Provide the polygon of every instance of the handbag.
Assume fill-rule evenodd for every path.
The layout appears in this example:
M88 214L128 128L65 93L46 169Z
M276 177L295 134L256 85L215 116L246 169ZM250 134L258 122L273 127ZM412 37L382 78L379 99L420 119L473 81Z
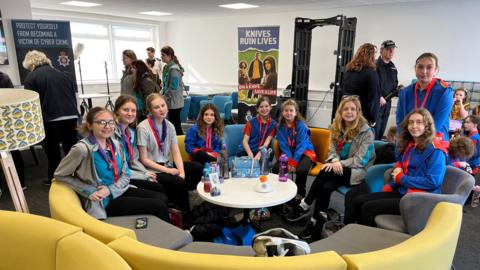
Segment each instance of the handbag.
M235 157L233 161L232 176L234 178L255 178L259 177L261 173L260 169L260 165L258 160L249 158L248 156L243 156L245 157Z
M309 245L305 241L299 240L297 236L287 230L280 228L274 228L255 235L253 239L252 247L258 257L290 256L303 255L308 255L311 251Z

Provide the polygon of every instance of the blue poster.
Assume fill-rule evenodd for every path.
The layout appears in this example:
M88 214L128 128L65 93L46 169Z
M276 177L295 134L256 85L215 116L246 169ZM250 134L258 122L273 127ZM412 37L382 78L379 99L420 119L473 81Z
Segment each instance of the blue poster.
M75 74L73 53L70 28L70 22L66 21L27 20L12 20L12 29L17 57L18 66L19 66L20 77L22 84L29 71L24 68L22 63L27 52L31 50L36 50L44 52L51 61L54 67L70 76L75 83L76 81Z
M279 45L279 26L270 26L266 27L242 27L238 28L238 85L239 107L239 120L242 124L255 114L255 104L260 96L269 96L272 105L276 105L277 95Z

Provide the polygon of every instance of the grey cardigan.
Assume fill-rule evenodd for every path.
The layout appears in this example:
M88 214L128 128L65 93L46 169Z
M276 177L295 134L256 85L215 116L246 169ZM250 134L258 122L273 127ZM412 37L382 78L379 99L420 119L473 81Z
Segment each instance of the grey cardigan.
M56 181L64 182L70 186L78 193L87 213L96 218L101 219L107 218L105 208L102 201L98 202L89 200L89 195L96 191L98 186L102 185L102 181L97 175L93 157L93 153L99 148L98 144L91 144L87 139L83 139L73 146L65 158L61 161L54 174ZM117 183L108 186L112 197L116 198L120 196L128 189L130 179L127 170L127 164L123 153L122 148L116 140L112 140L123 161L120 175Z
M345 159L341 160L339 155L337 149L338 144L331 141L329 149L329 154L326 162L331 162L335 159L341 162L342 166L345 167L351 168L352 170L350 181L350 185L357 185L361 183L365 177L367 168L373 165L375 159L374 140L374 134L371 128L366 124L361 128L359 133L354 140L350 142L351 146L349 150L348 157ZM343 134L339 135L342 139Z

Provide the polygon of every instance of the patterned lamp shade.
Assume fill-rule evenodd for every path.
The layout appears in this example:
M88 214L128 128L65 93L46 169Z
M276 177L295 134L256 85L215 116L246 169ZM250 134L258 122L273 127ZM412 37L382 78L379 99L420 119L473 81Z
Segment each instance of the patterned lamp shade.
M40 102L38 93L30 90L14 89L0 89L0 151L10 151L25 148L35 144L43 140L45 136L42 117Z

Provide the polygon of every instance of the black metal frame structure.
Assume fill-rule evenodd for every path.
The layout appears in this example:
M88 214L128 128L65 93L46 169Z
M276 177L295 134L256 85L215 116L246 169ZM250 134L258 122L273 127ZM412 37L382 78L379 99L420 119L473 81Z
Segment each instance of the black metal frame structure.
M292 76L292 91L291 95L299 104L301 115L306 116L308 101L308 95L310 62L311 52L312 30L317 27L321 27L331 25L335 25L339 26L339 30L337 50L334 52L337 56L335 80L331 87L333 86L334 94L332 112L332 119L333 119L337 106L340 101L342 94L342 83L346 65L351 59L353 55L356 29L357 17L348 18L342 14L337 16L325 19L295 18L294 48Z

